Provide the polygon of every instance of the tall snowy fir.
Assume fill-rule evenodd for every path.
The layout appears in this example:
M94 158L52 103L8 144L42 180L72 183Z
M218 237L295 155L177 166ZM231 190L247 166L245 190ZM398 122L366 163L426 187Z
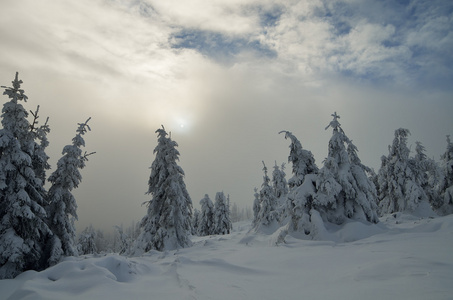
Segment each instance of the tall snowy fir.
M207 236L213 234L214 234L214 205L208 194L205 194L204 198L200 200L201 209L199 218L198 229L198 235L201 236Z
M45 150L49 144L47 137L47 134L51 131L48 122L49 118L47 118L44 124L38 126L39 112L39 106L38 104L36 111L31 113L34 119L31 125L31 138L39 142L33 142L34 148L32 157L32 163L34 171L36 175L41 181L44 186L46 179L46 171L50 169L50 164L48 163L49 157L46 153Z
M134 246L134 254L140 254L154 249L159 251L175 249L191 246L191 242L189 238L191 231L192 203L184 182L184 171L177 163L180 153L176 148L178 145L169 137L163 126L157 130L158 138L158 144L154 150L156 156L151 166L151 174L148 183L149 187L147 194L152 195L152 199L147 203L148 209L147 214L141 221L142 232L138 238Z
M253 213L253 217L252 226L254 227L258 224L259 220L259 213L261 208L260 197L260 193L259 195L258 190L255 186L254 191L254 196L253 209L252 207Z
M334 112L333 119L326 128L326 130L330 127L334 130L328 145L328 156L325 161L324 165L318 173L317 185L317 194L314 203L321 216L332 223L341 224L348 219L360 219L376 223L378 222L377 209L377 198L375 186L368 177L365 172L369 169L362 164L357 154L357 149L350 139L346 136L338 120L341 117Z
M53 234L51 241L51 253L48 261L49 265L55 265L61 258L61 256L77 256L77 248L75 242L76 231L74 225L74 220L77 220L77 206L76 201L72 193L73 189L78 187L82 179L79 169L84 169L88 154L82 154L81 147L85 147L85 143L83 136L90 128L88 125L89 118L86 122L78 124L76 135L72 140L72 144L64 147L62 152L63 156L57 161L57 168L50 176L48 180L51 184L48 194L48 206L49 226Z
M44 237L51 233L45 222L46 214L44 207L44 201L45 191L43 187L43 183L36 175L33 168L32 158L34 149L34 142L30 135L30 124L27 120L28 113L18 101L26 101L27 97L20 88L22 81L18 79L17 72L12 87L5 87L4 95L8 96L11 100L5 103L2 110L1 121L3 127L0 131L0 279L13 278L23 271L31 269L39 270L44 267L43 259L44 255Z
M230 218L230 214L227 200L223 192L217 192L216 195L214 205L214 234L219 234L223 235L225 234L229 234L232 227Z
M447 136L447 148L445 152L441 157L441 168L443 175L440 183L438 192L440 197L441 203L439 212L442 214L449 214L453 213L453 144L450 139L450 136Z
M285 139L290 139L291 143L289 147L290 149L290 154L288 158L288 162L292 163L292 171L293 177L288 180L289 189L302 185L305 175L315 173L318 171L318 167L316 166L314 156L310 151L303 149L300 142L291 132L287 131L282 131L279 133L285 133Z
M284 162L280 168L275 161L274 169L272 175L272 184L274 191L274 193L277 199L284 196L288 193L288 185L286 179L286 175L284 171L285 167L285 166Z
M409 157L410 151L407 145L407 138L410 133L408 129L399 128L395 131L393 143L389 148L389 153L387 157L383 156L381 159L382 163L378 175L378 192L380 215L396 212L407 211L414 211L422 201L427 201L427 197L417 178L417 171L411 158Z
M277 224L278 220L278 215L276 211L276 204L277 204L273 189L270 184L270 179L268 175L267 168L263 161L263 171L264 173L262 186L260 192L260 210L258 214L258 219L255 225L257 230L263 227L268 227L274 224Z
M191 234L194 235L198 235L198 229L200 214L200 212L196 207L193 212L192 220Z

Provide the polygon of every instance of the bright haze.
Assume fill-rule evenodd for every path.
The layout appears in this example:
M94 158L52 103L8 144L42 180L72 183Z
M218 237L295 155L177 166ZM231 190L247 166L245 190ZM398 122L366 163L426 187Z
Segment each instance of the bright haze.
M414 150L416 141L423 142L428 156L438 160L446 148L446 134L453 134L453 2L444 0L410 1L368 1L350 0L340 1L192 0L176 1L76 0L3 0L0 11L0 84L10 86L17 70L29 100L24 106L31 111L40 105L41 123L48 115L51 129L47 151L54 171L64 145L70 144L78 124L91 117L91 131L85 137L87 152L96 151L82 171L83 181L75 193L78 205L78 231L90 224L106 231L119 224L127 226L145 216L146 206L140 205L151 198L145 194L157 139L155 132L162 124L179 146L180 164L186 174L185 181L195 208L206 192L213 200L216 192L223 191L241 207L252 206L253 188L262 186L262 160L271 171L275 163L287 162L289 141L279 131L288 130L297 136L304 148L312 151L320 168L326 155L331 129L325 130L335 110L341 117L342 128L358 148L362 163L379 170L381 155L387 155L396 128L404 127L412 132L409 142ZM286 166L287 179L291 176L291 165Z

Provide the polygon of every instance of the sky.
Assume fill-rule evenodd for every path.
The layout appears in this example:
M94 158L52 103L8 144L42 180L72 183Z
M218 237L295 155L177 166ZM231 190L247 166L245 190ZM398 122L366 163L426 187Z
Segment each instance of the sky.
M341 1L215 0L156 1L152 0L3 0L0 15L0 85L10 86L17 70L29 100L24 105L27 110L35 110L39 104L42 123L48 115L50 128L48 153L53 171L65 145L70 144L78 124L88 119L92 130L85 137L87 152L96 151L82 171L83 181L74 194L77 200L79 221L75 224L79 231L90 224L103 230L110 230L115 225L129 225L140 220L147 212L142 203L152 198L145 194L157 139L155 131L163 125L179 145L180 165L185 172L185 182L195 208L206 193L214 200L216 192L222 191L241 207L252 206L254 189L261 187L263 160L271 173L274 164L288 163L289 143L279 131L290 130L313 155L319 168L326 156L331 129L325 130L335 111L339 114L342 128L357 147L362 162L378 171L381 155L387 155L395 129L402 127L411 130L409 142L413 151L417 140L425 146L428 156L438 160L446 148L446 135L453 133L453 2L446 0L345 0ZM291 165L286 166L287 179L291 176Z

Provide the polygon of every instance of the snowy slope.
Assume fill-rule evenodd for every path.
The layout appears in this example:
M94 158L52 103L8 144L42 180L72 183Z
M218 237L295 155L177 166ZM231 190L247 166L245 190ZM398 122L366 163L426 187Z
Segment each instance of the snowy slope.
M453 299L453 216L434 218L421 218L405 215L383 217L378 225L351 223L325 233L330 240L318 241L302 240L287 236L285 244L274 246L272 236L247 234L250 222L234 223L234 231L231 235L221 236L193 237L194 247L168 252L151 252L142 257L126 258L115 254L69 258L57 265L42 272L28 271L11 280L0 280L0 299Z

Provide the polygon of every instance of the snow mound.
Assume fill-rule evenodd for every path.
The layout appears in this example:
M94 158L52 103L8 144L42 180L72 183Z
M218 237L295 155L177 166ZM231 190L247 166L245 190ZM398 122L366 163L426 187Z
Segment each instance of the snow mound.
M200 237L192 237L193 247L163 252L151 251L140 257L128 258L113 254L98 256L71 257L53 267L41 272L27 271L14 279L0 280L0 300L45 299L107 299L111 300L124 299L270 299L361 299L450 299L453 292L451 281L453 277L453 257L450 252L453 247L453 216L434 218L421 218L413 215L398 214L383 217L380 224L349 222L341 226L325 225L324 240L299 239L287 234L283 243L270 243L285 235L285 228L281 228L272 235L251 233L249 224L243 223L233 226L235 230L232 234Z

